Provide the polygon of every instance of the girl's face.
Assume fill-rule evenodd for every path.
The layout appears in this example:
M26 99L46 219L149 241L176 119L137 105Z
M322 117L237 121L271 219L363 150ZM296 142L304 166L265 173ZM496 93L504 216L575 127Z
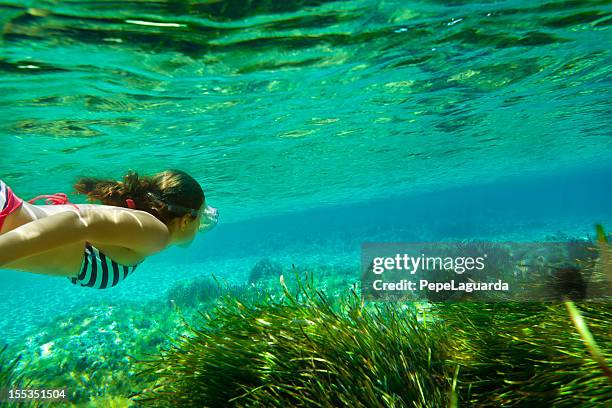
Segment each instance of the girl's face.
M218 221L218 211L216 208L208 206L205 203L200 209L196 218L194 219L189 215L185 215L180 222L181 227L179 233L179 238L177 241L177 245L181 247L188 247L194 239L198 232L206 232L212 230L216 225Z

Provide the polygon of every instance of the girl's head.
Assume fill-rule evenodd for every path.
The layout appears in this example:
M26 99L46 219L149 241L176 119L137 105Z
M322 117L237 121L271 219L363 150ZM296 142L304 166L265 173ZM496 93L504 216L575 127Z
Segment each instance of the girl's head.
M204 192L198 182L185 172L178 170L167 170L151 176L140 176L135 172L130 171L123 177L123 181L97 179L93 178L80 178L74 186L77 192L88 196L89 201L99 200L103 204L122 207L128 207L148 212L168 226L179 244L191 242L198 231L210 230L217 222L217 210L206 205Z

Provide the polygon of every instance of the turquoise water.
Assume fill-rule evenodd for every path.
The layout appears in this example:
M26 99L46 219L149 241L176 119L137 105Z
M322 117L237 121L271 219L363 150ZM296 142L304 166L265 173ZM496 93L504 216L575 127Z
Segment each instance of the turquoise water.
M146 261L133 277L109 291L74 287L62 278L0 270L0 340L21 351L25 337L33 359L49 338L36 333L52 332L49 321L72 314L86 319L111 305L143 305L165 296L166 290L178 280L213 273L231 282L244 283L255 262L267 257L285 265L358 265L360 244L367 241L428 241L462 239L530 241L563 239L591 235L596 221L612 226L612 148L610 60L612 4L606 1L482 1L478 2L332 1L0 1L1 44L0 53L0 176L23 199L46 193L71 192L71 183L80 175L120 178L129 168L146 174L177 167L190 173L205 187L208 203L220 209L220 225L188 249L171 249Z

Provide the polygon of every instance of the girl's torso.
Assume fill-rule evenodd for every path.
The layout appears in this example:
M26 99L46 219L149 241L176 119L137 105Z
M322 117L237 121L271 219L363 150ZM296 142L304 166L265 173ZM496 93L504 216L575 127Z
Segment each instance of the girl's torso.
M79 242L58 247L52 250L21 259L10 264L10 268L41 274L74 277L79 273L83 259L85 247L85 242ZM0 230L0 235L32 221L65 211L76 211L72 205L33 205L24 201L21 207L6 218ZM143 257L124 247L100 244L93 242L90 243L116 262L127 265L133 265L141 261ZM77 204L81 212L92 210L96 207L108 207L94 204Z

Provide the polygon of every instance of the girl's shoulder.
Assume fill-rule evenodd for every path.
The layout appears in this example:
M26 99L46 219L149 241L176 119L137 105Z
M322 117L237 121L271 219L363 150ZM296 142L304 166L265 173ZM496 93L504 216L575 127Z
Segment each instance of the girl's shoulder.
M121 246L146 255L160 251L168 245L169 239L169 231L166 225L153 215L144 211L113 206L93 204L81 204L79 208L79 215L81 220L87 228L88 240L93 243Z

